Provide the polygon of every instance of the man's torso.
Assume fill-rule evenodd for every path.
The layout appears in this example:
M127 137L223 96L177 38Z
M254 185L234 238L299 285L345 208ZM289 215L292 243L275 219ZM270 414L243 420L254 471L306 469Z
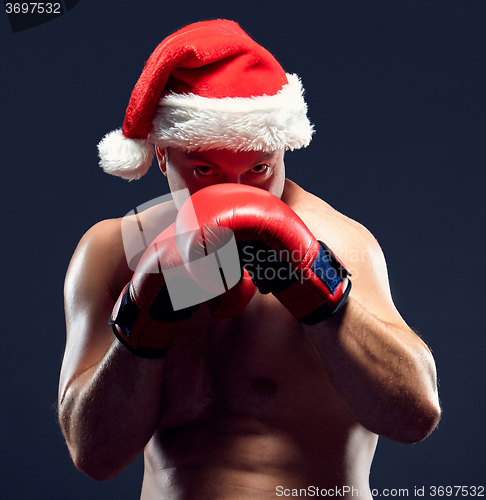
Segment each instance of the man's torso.
M271 295L257 293L243 313L231 320L217 320L204 304L181 327L174 338L166 359L159 426L145 450L145 472L142 500L155 498L213 500L272 498L307 489L307 495L313 488L333 490L353 487L361 491L360 498L369 498L368 476L377 438L358 423L344 405L331 382L315 346L305 334L299 322ZM319 239L324 239L339 255L347 230L358 231L353 224L326 204L291 183L287 183L283 199L304 221Z

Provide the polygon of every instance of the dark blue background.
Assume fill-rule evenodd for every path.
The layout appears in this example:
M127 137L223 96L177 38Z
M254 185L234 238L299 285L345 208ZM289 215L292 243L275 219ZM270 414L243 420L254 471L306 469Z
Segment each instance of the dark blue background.
M394 300L405 319L430 345L437 361L444 415L439 427L425 442L407 446L381 439L371 473L371 488L409 488L411 497L415 486L485 484L484 393L484 211L486 107L486 1L300 1L287 4L280 1L166 3L149 1L82 0L68 14L35 28L12 34L6 15L0 15L1 106L2 272L0 487L3 499L138 499L142 472L141 459L112 482L98 483L84 476L73 467L56 421L57 382L65 340L62 291L65 270L79 238L95 221L123 215L141 203L168 192L163 176L155 168L139 182L130 183L104 174L97 165L96 145L105 133L121 125L129 95L152 49L169 33L190 22L217 17L236 19L255 39L275 54L286 70L301 75L312 120L318 130L310 147L287 155L288 176L347 215L367 226L379 241L386 255Z

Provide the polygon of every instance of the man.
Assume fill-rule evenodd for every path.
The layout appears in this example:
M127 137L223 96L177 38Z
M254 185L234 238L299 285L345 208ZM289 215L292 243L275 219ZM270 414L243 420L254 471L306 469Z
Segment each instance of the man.
M375 239L367 230L284 177L284 150L307 146L314 131L308 122L299 79L285 74L276 60L231 21L217 20L190 25L164 40L150 58L131 97L122 131L110 133L99 146L103 169L131 180L142 176L150 165L153 145L162 173L166 176L175 201L156 205L131 220L161 232L140 258L128 259L122 219L102 221L87 232L77 247L67 274L65 287L67 342L59 389L59 421L75 465L89 476L100 480L114 477L144 450L145 468L141 499L258 499L301 495L371 498L368 477L378 435L401 442L421 441L435 428L440 415L434 362L427 347L404 322L391 300L384 257ZM215 275L197 265L228 246L235 239L245 272L236 285L211 295ZM169 296L171 284L182 276L201 290L205 299L178 309Z

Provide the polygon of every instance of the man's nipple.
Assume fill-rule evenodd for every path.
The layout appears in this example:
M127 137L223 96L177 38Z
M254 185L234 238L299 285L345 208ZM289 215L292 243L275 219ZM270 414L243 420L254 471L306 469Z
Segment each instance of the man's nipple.
M267 378L259 377L251 380L251 386L254 390L260 394L269 396L275 394L277 390L277 385L271 380Z

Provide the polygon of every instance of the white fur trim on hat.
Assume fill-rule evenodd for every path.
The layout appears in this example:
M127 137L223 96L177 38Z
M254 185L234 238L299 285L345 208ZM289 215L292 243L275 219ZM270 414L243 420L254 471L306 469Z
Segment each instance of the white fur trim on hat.
M176 147L189 150L226 149L235 151L297 149L308 145L314 131L306 115L307 107L303 97L302 85L297 75L286 74L289 83L273 96L264 95L247 98L236 98L228 97L217 99L198 96L194 94L181 94L169 93L160 99L148 139L159 147Z
M120 128L107 134L98 145L98 149L100 160L100 165L106 173L118 176L128 180L136 180L143 176L148 170L152 162L153 156L153 146L147 140L139 139L130 139L125 137Z

